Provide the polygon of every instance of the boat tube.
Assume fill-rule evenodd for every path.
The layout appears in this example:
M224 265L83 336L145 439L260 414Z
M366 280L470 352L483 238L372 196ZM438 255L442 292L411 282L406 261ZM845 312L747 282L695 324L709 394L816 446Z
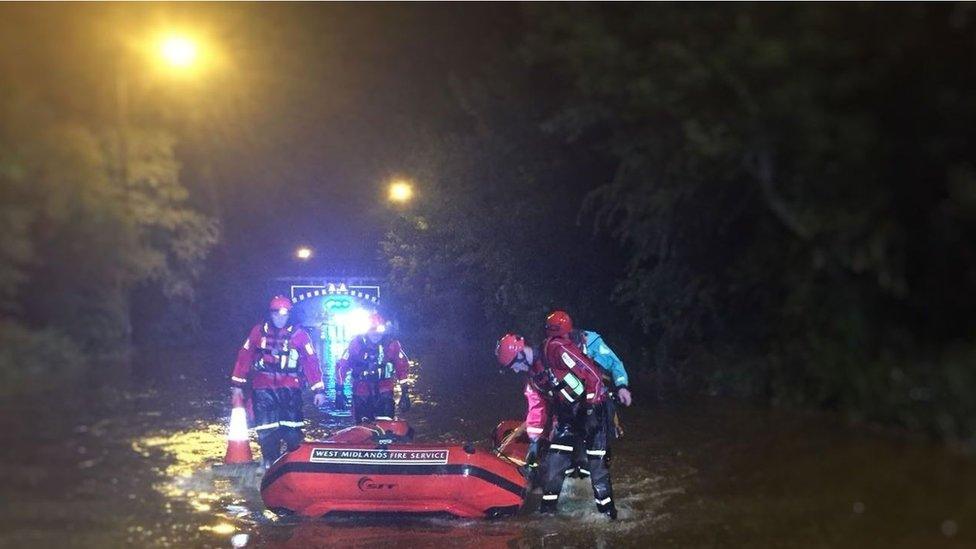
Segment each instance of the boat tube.
M476 447L469 443L416 444L412 442L412 430L405 421L378 421L374 424L361 425L344 429L322 441L308 442L278 459L265 474L261 486L261 495L267 508L278 514L318 517L334 513L401 513L446 514L467 518L490 518L515 514L525 500L526 482L509 456Z

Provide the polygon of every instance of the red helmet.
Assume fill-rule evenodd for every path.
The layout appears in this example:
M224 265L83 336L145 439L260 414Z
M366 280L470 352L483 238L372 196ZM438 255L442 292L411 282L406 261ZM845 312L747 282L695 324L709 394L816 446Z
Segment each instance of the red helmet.
M290 299L284 296L278 295L271 299L269 306L269 309L274 312L281 312L282 309L286 312L290 311L293 305Z
M573 329L571 317L565 311L557 310L552 312L546 317L545 326L545 331L548 336L566 336Z
M495 353L499 363L504 366L510 367L520 353L524 352L525 344L524 339L519 335L508 333L499 340L496 347Z

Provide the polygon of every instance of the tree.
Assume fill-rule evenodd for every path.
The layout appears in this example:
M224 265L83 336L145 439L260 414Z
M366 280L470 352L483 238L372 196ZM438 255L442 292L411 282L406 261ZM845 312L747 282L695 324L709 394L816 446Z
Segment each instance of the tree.
M540 129L545 102L545 75L531 76L519 62L505 56L497 66L485 67L482 77L453 81L459 118L455 132L428 133L415 140L415 149L402 156L414 159L407 172L417 174L421 196L410 212L397 218L382 245L396 297L412 314L414 327L426 326L435 334L455 334L469 342L474 339L484 348L507 330L515 330L535 339L541 332L543 318L552 308L563 308L585 320L602 319L604 332L615 327L609 299L613 274L617 269L609 239L596 237L577 218L585 191L600 173L589 164L587 155L570 149Z
M7 226L0 248L6 260L1 275L7 313L33 326L58 328L89 349L106 349L128 340L130 292L139 284L157 285L170 298L192 299L192 285L202 260L217 240L216 222L194 211L188 204L187 192L178 179L178 167L173 154L174 140L159 132L142 131L130 137L128 177L123 185L115 176L117 153L111 146L112 140L78 122L68 122L29 96L11 94L3 98L3 126L0 130L0 170Z
M583 5L534 7L535 29L524 49L536 66L557 75L570 91L552 115L548 127L566 138L587 143L617 165L613 180L592 192L590 202L599 222L626 244L631 254L628 274L617 290L652 339L656 367L673 371L690 385L843 408L866 416L907 422L897 415L910 406L915 419L941 431L926 403L907 398L945 384L952 373L921 364L936 362L947 344L973 338L973 257L961 243L972 237L973 218L958 205L970 189L976 110L965 100L973 91L973 9L967 5L909 5L883 10L871 5ZM972 401L948 400L954 418L963 418Z

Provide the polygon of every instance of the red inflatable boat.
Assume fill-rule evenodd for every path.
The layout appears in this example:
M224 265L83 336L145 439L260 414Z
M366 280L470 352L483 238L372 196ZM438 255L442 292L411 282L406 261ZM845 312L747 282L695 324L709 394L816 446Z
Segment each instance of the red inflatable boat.
M346 428L323 441L303 443L298 449L283 456L272 465L262 480L261 492L265 505L276 513L317 517L333 513L443 513L466 518L487 518L515 514L524 501L526 483L512 459L468 444L416 444L411 442L412 431L404 421L380 421L374 424Z

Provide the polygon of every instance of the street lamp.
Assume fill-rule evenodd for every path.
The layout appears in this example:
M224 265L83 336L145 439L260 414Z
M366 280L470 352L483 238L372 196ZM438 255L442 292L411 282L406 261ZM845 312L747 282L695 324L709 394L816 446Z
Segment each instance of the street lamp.
M198 47L196 42L186 36L178 35L168 35L161 40L159 46L159 52L164 62L172 67L180 69L185 69L190 67L197 61L198 55Z
M312 249L306 246L302 246L296 249L295 254L296 258L303 261L307 261L312 257L313 253Z
M412 184L408 181L403 179L396 179L390 183L388 193L388 198L391 202L403 204L409 202L413 197L414 192Z
M148 57L154 65L166 67L171 72L189 76L201 64L201 47L198 41L184 34L170 33L166 34L150 35L140 42L138 47L144 57ZM120 180L124 183L128 181L129 162L127 133L129 122L130 95L129 81L134 60L123 55L119 59L115 75L115 93L116 127L118 138L118 171ZM210 58L209 52L203 51Z

